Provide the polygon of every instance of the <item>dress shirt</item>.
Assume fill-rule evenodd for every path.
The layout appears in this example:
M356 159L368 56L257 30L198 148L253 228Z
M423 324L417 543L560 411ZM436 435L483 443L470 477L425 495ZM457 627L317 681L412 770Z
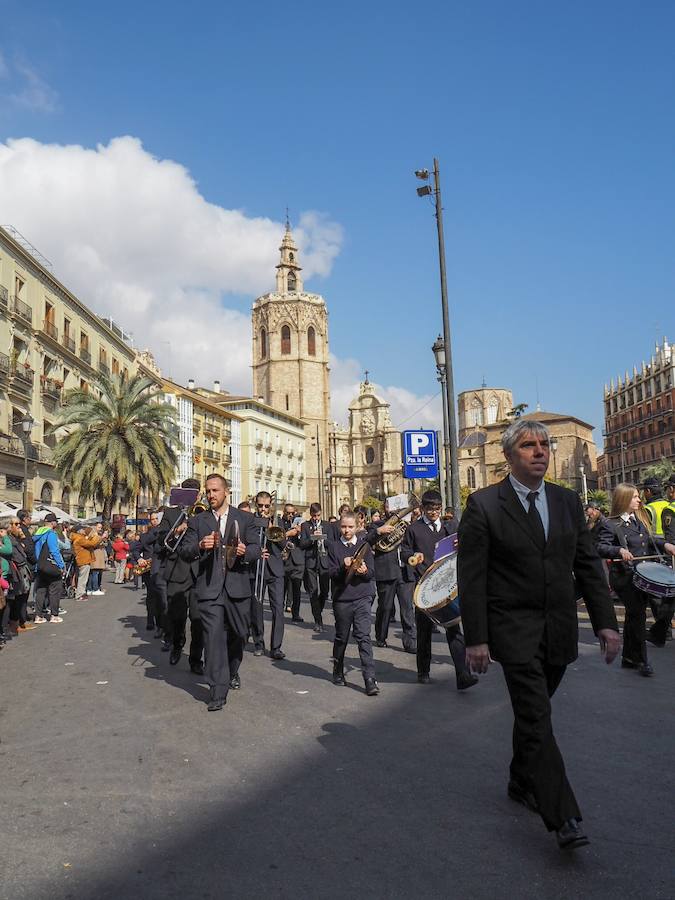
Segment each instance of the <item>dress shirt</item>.
M226 510L223 514L219 516L213 510L212 513L217 523L218 523L221 536L224 540L226 529L229 510L229 505Z
M437 533L439 533L441 529L441 520L440 518L434 522L428 519L426 515L423 515L422 518L423 522L434 531Z
M349 540L345 540L342 536L341 538L341 542L342 542L344 546L352 546L356 545L357 541L357 540L356 536L354 536Z
M510 473L509 478L510 482L526 512L529 513L529 505L528 496L533 490L539 492L535 502L535 506L541 519L546 538L548 538L549 530L549 513L544 480L536 489L531 489L520 482Z

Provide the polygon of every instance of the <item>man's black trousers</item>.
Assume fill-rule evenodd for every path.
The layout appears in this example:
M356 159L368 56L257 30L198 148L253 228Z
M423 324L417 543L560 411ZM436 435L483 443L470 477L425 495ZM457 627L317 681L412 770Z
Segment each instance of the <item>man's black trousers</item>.
M270 639L270 647L272 651L280 649L283 641L284 629L284 617L283 613L284 599L284 576L269 576L265 579L265 583L272 615L272 619ZM264 603L258 602L256 598L251 596L251 634L256 647L264 648Z
M416 608L415 617L417 629L417 668L418 674L429 675L432 652L432 638L433 622L425 613ZM457 677L463 672L467 672L464 638L459 625L444 629L446 633L446 638Z
M399 581L377 581L378 604L376 613L375 628L376 641L386 642L391 618L394 606L394 598L398 597L403 635L402 640L404 649L411 649L415 647L416 639L416 629L412 603L412 594L413 584Z
M322 619L322 615L326 604L328 600L330 585L330 579L328 573L320 569L317 575L317 570L307 569L306 568L304 578L305 589L309 596L313 618L316 624L323 624Z
M201 662L204 642L203 637L203 628L198 604L192 588L176 588L168 584L168 621L167 638L171 640L175 650L182 649L185 643L187 618L189 614L191 630L191 639L189 655L189 661L190 667Z
M199 610L203 629L205 656L205 678L210 687L210 699L220 700L225 698L229 689L230 680L239 670L250 625L249 609L250 605L250 598L232 600L224 589L217 599L199 601Z
M333 658L342 671L344 658L351 631L353 629L354 638L358 646L364 680L368 678L374 678L375 674L371 638L371 615L372 597L366 597L361 599L346 601L337 601L333 603L333 609L335 620L335 637L333 651Z
M549 830L557 830L569 818L581 819L581 814L571 787L566 776L564 763L552 731L550 698L562 680L566 667L550 665L541 653L529 663L520 665L502 664L504 674L514 713L513 742L513 756L510 767L511 779L532 792L537 800L541 817Z

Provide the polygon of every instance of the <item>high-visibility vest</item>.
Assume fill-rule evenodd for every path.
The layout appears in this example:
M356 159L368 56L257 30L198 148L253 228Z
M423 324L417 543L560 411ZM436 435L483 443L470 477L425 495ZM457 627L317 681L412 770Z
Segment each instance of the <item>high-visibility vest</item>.
M650 516L653 530L656 535L663 536L662 515L664 510L668 508L675 512L675 508L665 499L660 498L645 505L645 507L648 511Z

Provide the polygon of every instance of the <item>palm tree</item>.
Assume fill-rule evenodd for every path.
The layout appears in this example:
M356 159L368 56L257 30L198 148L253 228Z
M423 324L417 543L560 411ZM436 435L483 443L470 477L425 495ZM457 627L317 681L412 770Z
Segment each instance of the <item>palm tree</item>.
M177 465L176 449L180 449L175 408L161 400L161 391L150 378L139 374L130 378L98 375L94 383L96 390L90 392L80 388L67 391L64 396L64 409L51 432L65 428L67 433L61 438L54 451L54 461L62 478L78 490L83 498L92 498L103 506L103 521L109 521L116 497L127 503L141 492L156 495L171 482Z

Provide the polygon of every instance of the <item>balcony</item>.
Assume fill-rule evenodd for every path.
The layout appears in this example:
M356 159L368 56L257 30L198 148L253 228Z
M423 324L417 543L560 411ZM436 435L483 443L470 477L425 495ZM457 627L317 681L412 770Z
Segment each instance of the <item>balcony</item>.
M80 359L88 365L91 365L91 355L89 351L86 347L80 347L80 354L79 352Z
M288 481L291 482L294 480L294 474L292 471L288 473Z
M58 382L54 379L45 376L41 376L41 393L43 397L57 401L59 401L61 397L62 387L62 383Z
M273 474L273 470L272 466L266 466L265 469L265 473L267 476L271 476Z
M42 325L41 331L53 340L58 342L58 330L52 321L45 319Z
M287 452L287 456L292 459L294 455L294 451L292 447L290 447Z
M0 284L0 305L6 309L8 309L9 305L9 298L8 289Z
M111 373L110 368L105 362L99 360L98 368L99 372L106 377L109 378Z
M267 440L264 445L264 448L266 452L271 452L273 448L271 440Z
M12 385L15 391L22 394L32 396L32 391L34 379L34 370L27 365L19 363L14 363L10 370L12 381Z
M201 423L198 421L194 420L193 423L193 433L197 434L201 432L201 427L202 429Z
M5 354L0 353L0 380L5 381L9 378L10 372L10 358Z
M204 433L212 435L218 438L220 437L220 428L212 423L206 422L205 420L203 427Z
M275 449L275 451L277 455L281 455L282 453L282 448L280 444L278 444Z
M297 455L298 460L300 460L304 459L304 451L299 451Z
M76 352L76 347L75 340L67 333L63 335L62 344L66 350L73 354L77 353Z
M300 472L297 477L298 478L298 482L300 482L304 481L304 473Z
M13 296L12 310L16 316L28 324L32 326L32 308L17 296Z
M0 452L6 453L18 457L23 458L25 454L23 441L18 437L14 435L4 434L0 434ZM27 449L27 455L29 460L51 463L52 459L52 452L50 448L45 445L33 443L29 443Z
M256 437L255 442L255 448L259 450L262 449L263 443L262 438L258 437Z
M263 473L263 467L261 463L257 463L255 466L255 473L259 475Z
M211 449L206 449L204 452L204 459L211 461L219 462L221 458L221 454L218 452Z

